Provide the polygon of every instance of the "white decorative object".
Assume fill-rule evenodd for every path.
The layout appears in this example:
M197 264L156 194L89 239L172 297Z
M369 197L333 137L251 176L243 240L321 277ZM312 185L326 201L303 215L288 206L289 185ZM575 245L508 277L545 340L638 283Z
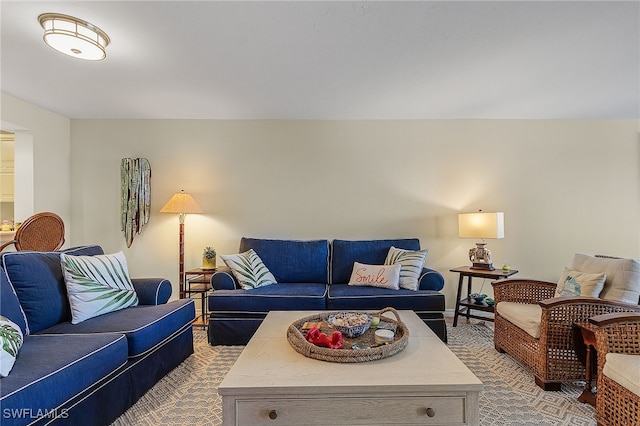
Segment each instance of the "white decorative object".
M348 285L355 286L370 286L398 290L399 288L401 265L371 265L355 262Z

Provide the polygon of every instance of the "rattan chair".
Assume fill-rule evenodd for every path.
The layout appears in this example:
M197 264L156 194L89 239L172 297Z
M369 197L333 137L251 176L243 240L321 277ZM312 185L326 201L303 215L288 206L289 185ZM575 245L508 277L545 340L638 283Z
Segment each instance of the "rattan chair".
M29 250L34 251L54 251L60 249L64 243L65 228L63 220L59 216L54 213L48 212L40 212L26 219L16 231L14 239L6 242L0 246L0 252L10 245L14 245L17 251Z
M607 353L619 353L638 356L638 364L631 364L640 369L640 313L603 315L588 320L596 326L596 348L598 355L598 369L596 407L596 419L599 425L603 426L624 425L640 425L640 396L603 373L607 360ZM629 376L625 376L627 380L635 380Z
M574 349L573 338L573 324L577 322L586 322L591 317L607 313L636 311L640 313L640 306L596 298L574 297L554 298L556 283L533 280L509 279L492 283L496 305L494 329L494 347L500 352L505 352L530 369L534 375L535 383L544 390L560 390L561 382L585 380L585 367L579 360ZM526 304L538 304L541 308L540 335L537 339L499 314L497 307L501 301L507 301Z

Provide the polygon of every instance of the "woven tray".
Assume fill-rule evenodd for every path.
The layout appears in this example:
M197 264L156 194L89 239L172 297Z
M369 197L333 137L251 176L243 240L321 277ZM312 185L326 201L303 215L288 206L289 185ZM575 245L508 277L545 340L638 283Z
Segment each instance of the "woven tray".
M408 342L409 332L407 327L400 319L398 312L393 308L386 308L378 312L368 313L372 316L380 318L380 323L390 323L396 325L395 337L393 341L379 346L375 346L375 329L371 328L362 335L355 338L344 337L343 349L333 349L317 346L307 341L305 337L306 332L301 330L305 322L322 322L321 331L330 335L334 330L327 322L328 316L336 312L328 312L309 316L295 321L288 327L287 338L292 347L298 352L307 357L330 362L351 363L372 361L392 356L403 350ZM351 349L354 343L371 345L372 347L364 349ZM384 312L392 312L396 319L382 316Z

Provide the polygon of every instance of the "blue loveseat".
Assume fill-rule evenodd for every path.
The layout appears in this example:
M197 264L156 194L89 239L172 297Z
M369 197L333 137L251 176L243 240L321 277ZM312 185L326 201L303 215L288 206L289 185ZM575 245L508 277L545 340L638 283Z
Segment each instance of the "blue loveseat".
M246 344L257 329L268 312L274 310L379 310L389 306L397 309L412 310L446 343L446 328L443 314L445 309L445 297L440 291L444 285L444 277L435 270L423 268L419 281L419 289L415 291L406 289L395 290L376 287L352 286L348 284L355 262L382 266L391 246L408 250L420 250L419 239L372 240L364 241L334 240L318 240L308 241L241 238L239 252L253 249L276 279L278 284L247 290L242 289L228 267L219 268L211 277L212 293L208 296L209 320L209 342L213 345L231 345Z
M20 326L24 339L11 372L0 380L0 424L5 425L42 425L50 423L76 425L108 425L125 411L161 378L193 353L193 337L191 324L195 316L194 302L190 299L167 302L171 294L171 283L163 279L131 279L139 300L138 305L92 318L74 325L70 322L71 316L58 252L11 252L2 254L2 269L0 273L0 314ZM104 254L100 246L86 246L63 251L72 255L93 255Z

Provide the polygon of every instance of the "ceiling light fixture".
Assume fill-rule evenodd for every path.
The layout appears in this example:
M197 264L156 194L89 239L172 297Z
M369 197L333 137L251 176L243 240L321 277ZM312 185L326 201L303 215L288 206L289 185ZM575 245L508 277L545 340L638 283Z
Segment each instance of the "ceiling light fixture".
M45 30L43 38L47 45L60 52L73 57L88 60L103 60L106 56L106 46L110 43L110 39L106 33L92 24L83 20L71 16L54 13L46 13L40 15L38 19L43 29Z

